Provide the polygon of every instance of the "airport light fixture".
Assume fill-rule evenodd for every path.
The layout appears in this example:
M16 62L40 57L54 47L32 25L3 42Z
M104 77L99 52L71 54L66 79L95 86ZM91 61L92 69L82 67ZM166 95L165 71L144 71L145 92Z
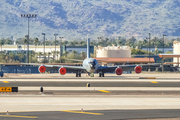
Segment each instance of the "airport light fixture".
M45 33L42 33L43 36L44 34L44 65L45 63L45 57L46 59L45 54Z
M164 36L166 36L164 33L163 38L163 55L164 53Z
M100 42L101 37L96 37L98 38L98 42Z
M37 14L31 14L27 13L29 14L21 14L21 17L24 18L28 18L28 29L27 42L27 61L25 62L29 63L29 18L36 18Z
M56 36L57 36L59 35L55 33L54 35L55 37L55 57L56 55Z

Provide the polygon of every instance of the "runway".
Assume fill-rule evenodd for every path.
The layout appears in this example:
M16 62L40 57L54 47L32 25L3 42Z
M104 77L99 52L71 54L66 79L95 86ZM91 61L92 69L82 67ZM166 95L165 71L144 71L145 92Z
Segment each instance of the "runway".
M19 92L15 94L25 95L28 94L39 94L40 90L40 87L43 87L43 93L47 95L106 95L156 95L180 95L180 89L178 89L180 86L180 81L178 80L168 80L150 79L130 80L132 79L118 80L113 78L110 80L103 79L99 79L97 82L96 79L83 79L79 80L78 78L74 79L44 79L46 80L40 79L33 79L27 78L29 79L24 79L13 81L15 80L9 79L4 79L6 80L5 82L2 78L0 82L0 87L17 87L19 88ZM90 85L90 88L86 87L88 82ZM104 90L108 92L106 92L98 91L100 90ZM15 93L6 93L10 95ZM5 93L0 93L0 94L4 94Z
M85 110L83 112L81 111L51 111L45 112L41 111L35 112L9 112L9 115L6 115L6 113L0 113L0 119L3 120L25 120L29 119L46 120L88 120L126 120L124 119L133 120L139 120L143 119L143 120L147 119L151 120L155 118L156 118L156 120L160 119L161 120L167 120L171 119L172 120L176 120L180 119L180 110L176 109L164 109L166 110L158 109L155 109L151 110L93 110L89 111Z
M20 75L12 75L8 74L10 75L0 79L0 87L18 87L19 92L15 93L0 93L0 119L12 120L31 119L41 119L46 120L50 119L54 120L58 119L72 119L76 120L83 119L90 120L94 119L105 120L133 119L161 118L166 119L164 118L180 119L179 111L180 112L180 74L150 74L152 75L146 74L147 75L141 74L132 74L121 76L116 76L113 74L107 74L105 78L100 78L96 76L93 78L87 77L75 78L73 73L65 76L61 76L58 74ZM140 77L149 77L154 79L140 79ZM40 92L40 87L43 87L43 92ZM87 83L91 84L87 87ZM6 111L8 111L8 115L6 115Z
M75 81L77 80L71 81L67 81L69 80L63 81L52 81L50 78L49 81L39 81L41 80L33 81L25 81L27 80L21 81L0 81L0 86L2 87L9 86L7 87L16 86L32 86L37 87L41 86L46 87L86 87L87 83L90 83L90 87L180 87L180 79L179 82L171 81L161 81L153 80L145 81L147 80L141 81L125 81L127 80L121 81L116 81L112 82L111 80L109 81L103 81L105 80L97 81L89 81L84 79L83 81Z

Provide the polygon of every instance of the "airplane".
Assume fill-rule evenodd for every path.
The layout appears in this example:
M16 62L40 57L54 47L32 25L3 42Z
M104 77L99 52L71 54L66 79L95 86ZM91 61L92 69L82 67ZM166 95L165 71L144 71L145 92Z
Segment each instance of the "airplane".
M27 65L39 65L39 67L38 69L40 73L43 73L47 70L45 69L50 69L52 68L56 70L58 70L61 75L65 75L68 72L74 72L76 73L76 77L81 77L81 73L83 72L87 72L90 76L91 73L99 73L99 77L103 77L105 76L104 74L108 72L114 72L118 75L120 75L124 72L122 71L127 71L131 70L132 71L134 70L137 74L141 73L142 69L142 67L140 66L147 66L147 64L142 65L127 65L111 66L101 66L98 64L98 60L94 59L95 58L90 58L89 45L90 40L88 37L87 42L87 58L84 60L76 60L79 61L83 61L83 62L82 66L76 66L60 65L48 65L42 64L30 63Z

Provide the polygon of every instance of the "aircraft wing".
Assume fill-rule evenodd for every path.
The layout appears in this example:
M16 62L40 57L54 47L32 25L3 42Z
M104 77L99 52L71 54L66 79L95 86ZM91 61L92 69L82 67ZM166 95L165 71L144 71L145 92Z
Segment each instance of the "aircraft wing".
M114 72L117 67L120 67L124 70L122 71L134 70L134 67L136 67L136 65L121 65L117 66L102 66L98 67L98 71L109 72Z
M128 70L133 71L136 66L147 67L150 65L151 66L158 67L161 65L159 64L141 64L137 65L133 64L134 65L126 65L112 66L102 66L98 67L98 71L109 72L114 72L117 67L119 67L123 69L123 71L130 71Z
M70 70L75 70L73 71L78 70L84 70L86 69L82 66L76 66L62 65L50 65L35 63L23 63L21 64L30 65L41 66L45 66L47 68L55 68L55 69L63 67Z

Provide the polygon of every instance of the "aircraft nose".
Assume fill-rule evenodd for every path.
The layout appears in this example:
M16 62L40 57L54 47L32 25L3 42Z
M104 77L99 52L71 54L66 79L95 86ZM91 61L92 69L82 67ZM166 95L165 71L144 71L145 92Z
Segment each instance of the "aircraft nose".
M93 69L95 69L95 64L91 64L90 67Z

